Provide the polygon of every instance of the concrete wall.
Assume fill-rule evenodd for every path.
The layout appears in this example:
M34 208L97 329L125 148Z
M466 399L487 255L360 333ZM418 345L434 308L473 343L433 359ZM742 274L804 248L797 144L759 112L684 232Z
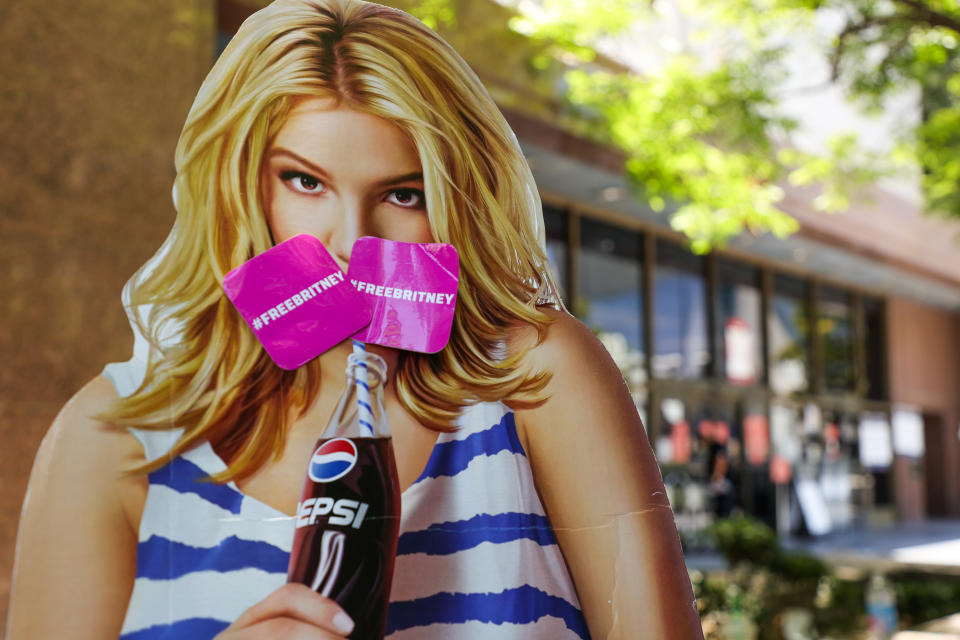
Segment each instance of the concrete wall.
M29 472L38 443L62 404L107 362L127 359L133 342L118 297L124 282L157 248L171 227L174 214L171 199L174 147L187 112L213 56L213 0L172 0L141 2L47 0L46 2L4 2L0 27L0 141L0 272L3 276L0 388L0 617L0 630L5 627L16 526Z
M892 402L914 405L924 413L938 416L940 427L927 430L926 448L929 455L941 456L944 472L926 476L927 491L936 493L945 515L960 516L960 475L956 471L960 466L960 439L957 432L960 427L960 314L923 306L909 300L894 298L887 301L890 390ZM916 510L904 502L917 497L914 489L908 485L900 489L901 513L910 516ZM899 463L897 480L909 478L908 465Z

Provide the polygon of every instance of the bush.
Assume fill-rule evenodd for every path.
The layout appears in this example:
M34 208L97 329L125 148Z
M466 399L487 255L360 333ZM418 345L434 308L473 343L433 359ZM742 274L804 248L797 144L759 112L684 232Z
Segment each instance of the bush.
M707 528L708 535L713 539L719 552L724 556L729 566L734 567L744 561L766 567L770 564L780 549L776 533L767 525L755 519L744 516L718 520Z
M952 576L933 576L912 572L899 572L888 576L893 583L896 594L898 611L903 625L915 625L960 611L960 577Z

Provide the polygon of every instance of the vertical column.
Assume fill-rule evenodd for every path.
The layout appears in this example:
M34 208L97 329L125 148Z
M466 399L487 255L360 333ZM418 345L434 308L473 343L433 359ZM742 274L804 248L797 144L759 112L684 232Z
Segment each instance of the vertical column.
M707 373L708 377L714 380L721 381L725 379L725 365L723 355L723 336L722 327L718 326L719 310L719 302L717 298L717 281L716 254L712 252L705 258L706 302L708 333L708 349L710 356L710 361Z
M825 389L824 373L823 368L824 362L823 343L819 327L819 295L820 283L816 280L809 280L807 290L807 315L809 330L809 350L810 364L808 376L809 384L809 392L814 395L822 394Z
M761 311L760 339L762 340L761 351L763 370L759 383L768 388L770 384L770 371L771 361L769 348L770 342L770 315L774 291L772 270L767 267L762 267L760 273Z
M579 302L581 289L579 268L580 250L580 213L570 208L567 212L567 238L568 246L566 267L568 275L567 289L569 310L578 317L582 315Z
M646 354L645 363L648 384L647 425L648 436L651 442L655 444L660 434L660 417L659 404L661 395L655 380L653 363L654 353L654 320L655 316L654 271L656 260L656 242L653 234L646 232L643 236L643 268L642 272L644 317L643 336L644 349Z

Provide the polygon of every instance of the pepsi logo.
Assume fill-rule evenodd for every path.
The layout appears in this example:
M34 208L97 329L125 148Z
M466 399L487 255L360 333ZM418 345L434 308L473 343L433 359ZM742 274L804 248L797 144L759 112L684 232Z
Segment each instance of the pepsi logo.
M357 449L354 443L346 438L335 438L321 445L316 449L311 459L308 469L308 476L315 482L325 483L339 479L348 473L356 463L357 457Z

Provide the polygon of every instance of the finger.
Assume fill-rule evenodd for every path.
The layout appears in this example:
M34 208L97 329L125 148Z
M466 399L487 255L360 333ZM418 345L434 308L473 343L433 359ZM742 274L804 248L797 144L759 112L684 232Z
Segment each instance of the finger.
M352 631L354 623L337 603L318 594L303 584L290 583L283 586L273 592L263 600L246 610L231 626L240 628L254 625L259 622L273 618L290 618L345 635Z
M261 640L265 638L288 640L347 640L346 636L332 632L293 618L280 617L266 620L242 628L225 630L222 634L218 635L215 640Z

